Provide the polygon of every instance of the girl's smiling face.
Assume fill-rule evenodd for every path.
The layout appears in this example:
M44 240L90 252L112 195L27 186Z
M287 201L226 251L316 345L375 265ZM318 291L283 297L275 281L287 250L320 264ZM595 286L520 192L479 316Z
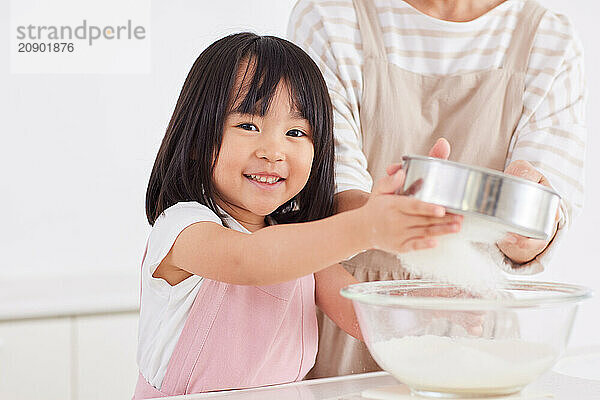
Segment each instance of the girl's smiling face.
M334 164L333 109L327 87L319 68L307 53L291 42L274 36L260 36L245 32L227 36L214 42L199 55L187 75L154 163L146 192L146 216L151 226L167 208L179 202L197 201L218 215L223 209L251 230L263 228L266 214L272 216L281 224L297 223L318 220L332 215L334 210ZM293 199L297 200L298 208L294 207Z
M252 232L265 226L264 218L298 194L306 184L310 175L314 152L310 124L294 108L290 100L289 92L285 83L280 82L268 108L264 116L238 113L233 111L226 116L220 150L213 173L213 180L217 194L216 203L230 215Z

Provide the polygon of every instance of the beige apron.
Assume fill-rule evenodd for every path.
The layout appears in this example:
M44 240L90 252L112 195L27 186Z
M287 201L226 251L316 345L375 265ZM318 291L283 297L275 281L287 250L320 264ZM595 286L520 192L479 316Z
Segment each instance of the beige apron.
M449 76L429 76L410 72L388 62L376 9L372 0L353 0L362 38L364 58L363 75L363 90L360 111L363 150L367 158L369 171L374 181L384 176L386 167L392 162L399 162L404 154L426 154L438 138L446 137L452 145L451 160L502 170L504 169L510 143L523 109L524 80L535 33L545 10L534 1L527 1L520 15L502 68ZM339 329L329 318L319 311L319 347L316 364L306 378L317 378L375 371L380 369L370 355L365 345ZM341 264L360 281L368 281L412 278L402 267L395 255L374 250L362 253Z

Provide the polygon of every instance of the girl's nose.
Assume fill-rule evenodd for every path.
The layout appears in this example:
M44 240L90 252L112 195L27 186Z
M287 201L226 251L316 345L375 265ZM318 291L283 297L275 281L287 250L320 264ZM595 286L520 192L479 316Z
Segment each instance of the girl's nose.
M279 142L275 139L266 139L262 140L255 153L258 158L265 159L271 162L284 161L286 157L283 148L283 144Z
M265 159L271 162L274 162L281 161L285 160L285 156L283 152L276 150L268 150L264 148L256 151L256 155L258 158Z

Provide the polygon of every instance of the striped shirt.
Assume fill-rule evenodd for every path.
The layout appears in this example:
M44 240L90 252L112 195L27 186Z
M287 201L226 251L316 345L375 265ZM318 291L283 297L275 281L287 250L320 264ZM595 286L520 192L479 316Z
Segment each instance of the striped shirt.
M579 212L583 204L584 161L586 140L585 117L585 90L582 46L570 22L565 16L549 11L544 14L535 37L527 68L523 98L524 108L509 148L506 165L515 160L528 160L547 178L562 197L559 230L568 227L573 216ZM359 113L362 90L362 41L352 0L299 0L292 11L288 27L288 37L310 54L320 68L328 85L334 108L334 131L336 150L336 193L354 188L370 192L373 182L367 170L367 161L362 149ZM428 75L449 75L501 68L524 0L508 0L477 19L467 22L452 22L436 19L420 12L402 0L374 0L389 62L411 72Z

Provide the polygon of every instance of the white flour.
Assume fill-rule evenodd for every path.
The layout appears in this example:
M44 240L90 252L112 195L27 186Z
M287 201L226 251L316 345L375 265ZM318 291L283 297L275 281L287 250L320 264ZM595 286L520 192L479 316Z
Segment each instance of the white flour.
M504 257L494 244L504 237L506 231L503 226L475 216L464 216L461 232L435 237L438 243L435 248L415 251L399 254L398 257L401 261L404 268L414 275L428 279L461 285L477 293L487 292L494 289L498 283L504 280L501 268L504 264Z
M500 340L455 338L426 335L424 336L410 336L372 343L370 347L376 359L382 368L413 389L433 391L447 391L459 393L471 393L500 394L518 390L532 381L551 367L558 355L556 351L548 345L513 339Z

